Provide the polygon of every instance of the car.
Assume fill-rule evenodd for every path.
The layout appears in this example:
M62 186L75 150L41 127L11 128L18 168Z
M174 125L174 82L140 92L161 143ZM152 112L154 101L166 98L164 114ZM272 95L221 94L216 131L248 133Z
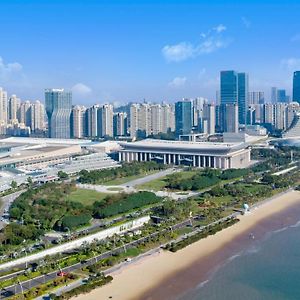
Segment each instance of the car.
M63 277L68 275L68 273L63 271L59 271L57 274L57 276Z

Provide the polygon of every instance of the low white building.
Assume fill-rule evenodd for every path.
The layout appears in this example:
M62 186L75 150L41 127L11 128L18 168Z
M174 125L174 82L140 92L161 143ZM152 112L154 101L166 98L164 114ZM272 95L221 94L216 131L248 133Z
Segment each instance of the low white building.
M202 142L171 141L151 139L148 139L136 142L128 142L120 143L121 149L119 152L119 160L124 162L141 161L157 161L165 164L182 165L188 165L196 167L207 167L224 169L235 168L244 168L249 166L250 162L250 150L246 147L245 143L224 143Z

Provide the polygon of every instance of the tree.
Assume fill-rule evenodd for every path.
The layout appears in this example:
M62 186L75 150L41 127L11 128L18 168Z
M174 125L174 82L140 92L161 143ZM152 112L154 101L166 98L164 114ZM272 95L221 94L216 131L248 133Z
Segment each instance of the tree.
M16 189L18 186L17 182L13 180L11 183L11 187L12 189Z
M68 174L62 171L59 171L58 174L58 176L61 180L68 179Z
M32 178L33 177L28 177L27 180L28 185L31 187L33 183Z

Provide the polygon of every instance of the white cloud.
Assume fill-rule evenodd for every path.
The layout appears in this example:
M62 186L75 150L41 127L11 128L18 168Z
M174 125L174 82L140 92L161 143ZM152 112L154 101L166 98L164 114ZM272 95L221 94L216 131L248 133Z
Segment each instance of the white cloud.
M293 71L297 69L300 69L300 58L289 58L285 59L282 59L281 62L281 67L282 67L290 71Z
M244 26L248 29L251 27L251 23L247 18L243 16L244 17L241 17L242 22Z
M186 77L175 77L172 81L168 83L168 86L174 88L181 88L185 86L187 79Z
M291 38L291 42L296 42L300 41L300 34L297 34L292 37Z
M92 89L88 86L82 83L78 83L76 84L72 87L72 91L76 94L80 95L81 96L86 96L91 94L92 93Z
M228 28L222 24L220 24L213 29L218 33L220 33L226 30Z
M17 62L9 63L5 63L2 57L0 55L0 80L5 81L7 81L16 75L20 75L22 71L22 66L21 64Z
M201 36L201 41L195 45L191 43L187 42L181 42L177 44L173 45L167 45L162 48L162 53L165 58L168 62L178 62L182 61L205 54L209 54L218 50L222 48L226 48L230 44L231 40L224 38L222 34L227 28L221 24L206 33L201 33L200 38Z
M163 55L167 61L173 61L177 62L182 61L194 56L195 52L194 46L192 44L183 42L176 45L167 45L163 47L162 51Z

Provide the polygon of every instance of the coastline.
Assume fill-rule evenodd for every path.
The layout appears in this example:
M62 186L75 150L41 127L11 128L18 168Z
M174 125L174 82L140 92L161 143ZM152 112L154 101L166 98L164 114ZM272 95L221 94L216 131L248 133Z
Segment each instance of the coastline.
M215 234L190 245L183 249L175 253L164 251L141 259L118 270L111 274L114 278L112 283L95 290L86 295L81 295L76 298L80 300L103 299L131 300L136 299L154 300L157 299L174 299L186 291L195 287L201 282L207 280L213 272L229 258L251 242L248 235L254 231L255 237L259 238L275 227L276 228L292 222L291 213L295 212L294 207L298 207L300 212L300 192L290 190L283 194L278 195L268 201L264 202L249 213L240 217L240 222Z

